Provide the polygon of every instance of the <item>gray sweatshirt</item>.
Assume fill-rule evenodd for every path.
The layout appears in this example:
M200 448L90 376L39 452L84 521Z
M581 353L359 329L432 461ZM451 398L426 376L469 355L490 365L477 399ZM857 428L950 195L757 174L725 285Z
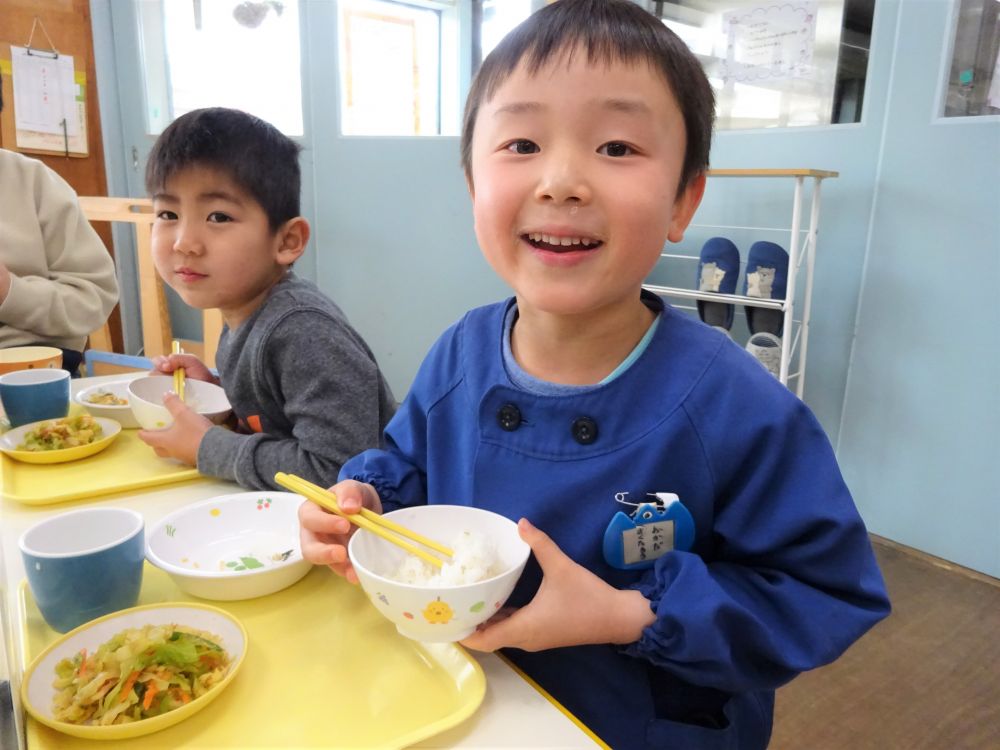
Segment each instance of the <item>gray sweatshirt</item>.
M382 430L396 409L396 403L365 340L351 327L342 311L313 284L290 273L274 287L262 305L234 331L224 326L216 357L221 383L240 422L240 434L217 426L207 432L199 447L197 462L200 473L235 481L246 489L273 489L275 472L296 474L327 488L335 482L341 465L351 456L381 444Z

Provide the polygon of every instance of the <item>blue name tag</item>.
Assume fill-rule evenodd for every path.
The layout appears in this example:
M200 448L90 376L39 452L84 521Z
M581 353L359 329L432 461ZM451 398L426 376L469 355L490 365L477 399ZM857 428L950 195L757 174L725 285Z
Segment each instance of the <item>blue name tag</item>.
M694 524L691 514L674 493L655 493L656 501L639 503L633 513L617 512L606 529L603 541L603 554L608 564L619 569L645 569L653 566L657 558L672 550L690 550L694 541ZM617 500L624 503L620 495Z

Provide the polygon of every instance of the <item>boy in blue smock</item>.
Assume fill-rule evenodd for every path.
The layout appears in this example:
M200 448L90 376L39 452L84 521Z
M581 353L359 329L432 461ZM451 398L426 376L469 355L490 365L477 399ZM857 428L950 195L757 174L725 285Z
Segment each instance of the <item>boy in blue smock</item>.
M503 614L463 642L467 647L504 653L613 748L765 748L770 737L775 689L801 672L832 661L890 610L866 532L821 427L806 406L727 338L641 289L667 241L679 242L703 194L713 119L713 94L697 60L663 24L628 0L561 0L532 15L488 56L471 87L466 110L461 149L482 253L515 292L513 299L469 312L435 343L386 433L386 448L367 451L346 463L333 490L346 510L383 510L434 502L476 505L514 519L534 554ZM300 512L304 555L356 581L343 547L351 531L346 521L305 503Z

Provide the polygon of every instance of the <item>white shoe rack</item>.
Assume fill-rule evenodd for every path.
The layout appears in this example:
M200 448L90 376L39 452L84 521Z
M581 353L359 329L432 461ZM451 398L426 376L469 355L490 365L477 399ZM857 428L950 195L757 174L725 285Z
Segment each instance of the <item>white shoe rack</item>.
M789 388L789 381L795 380L795 393L801 399L803 395L816 245L820 212L821 186L823 180L838 177L838 172L810 169L713 169L708 172L709 179L733 178L793 179L794 185L790 227L770 227L694 224L690 226L724 230L743 230L788 233L787 249L789 257L786 296L784 300L764 299L742 295L705 292L694 289L646 284L645 288L662 296L687 300L717 302L783 311L784 317L779 380ZM802 228L806 180L812 180L808 227ZM699 261L698 256L663 253L660 257ZM801 310L797 310L795 305L797 286L804 283ZM799 278L803 260L805 264L804 282ZM790 371L794 356L795 369Z

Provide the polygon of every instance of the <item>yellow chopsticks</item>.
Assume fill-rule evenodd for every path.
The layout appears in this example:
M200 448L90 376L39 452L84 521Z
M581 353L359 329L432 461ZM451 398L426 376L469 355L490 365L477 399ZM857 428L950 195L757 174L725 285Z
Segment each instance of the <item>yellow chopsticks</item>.
M174 390L182 402L185 400L185 372L184 368L180 367L173 370L173 380ZM178 354L182 353L179 341L175 340L172 343L172 354Z
M356 525L415 555L439 568L443 566L443 560L411 544L400 537L405 537L436 551L450 558L454 554L451 549L415 532L365 508L356 514L349 514L342 511L334 494L300 477L279 472L275 476L275 481L282 486L311 500L326 509L349 520Z

